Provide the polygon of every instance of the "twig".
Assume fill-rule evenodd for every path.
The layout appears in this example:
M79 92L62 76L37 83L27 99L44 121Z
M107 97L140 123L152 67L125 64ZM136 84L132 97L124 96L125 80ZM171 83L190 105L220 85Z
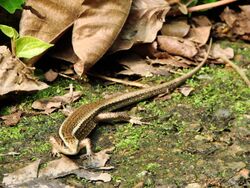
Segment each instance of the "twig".
M147 85L136 82L128 81L120 80L122 79L113 78L101 75L96 74L88 73L89 75L99 78L110 81L123 84L126 85L137 87L142 88L144 88L149 87Z
M5 156L13 156L20 155L20 153L16 152L8 152L10 153L0 154L0 157Z
M224 56L219 57L225 62L229 64L241 77L245 82L250 89L250 82L246 75L245 74L240 67L235 64L226 57Z
M59 76L71 79L72 80L76 80L76 79L67 75L60 73L58 73Z
M210 3L200 5L196 6L195 6L188 8L188 12L190 13L194 12L208 9L213 8L224 5L234 2L238 1L236 0L221 0L221 1Z

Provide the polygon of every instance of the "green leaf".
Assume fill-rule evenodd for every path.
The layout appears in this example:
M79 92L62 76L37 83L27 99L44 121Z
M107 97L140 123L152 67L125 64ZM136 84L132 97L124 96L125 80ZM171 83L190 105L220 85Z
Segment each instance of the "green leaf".
M4 34L10 38L17 39L19 35L17 31L13 28L5 25L0 24L0 29Z
M18 9L22 9L22 6L21 5L26 1L24 0L0 0L0 6L1 6L10 13L12 14Z
M47 50L49 48L53 46L54 45L45 42L37 38L29 36L19 37L15 42L16 42L16 56L20 58L31 58L40 54Z

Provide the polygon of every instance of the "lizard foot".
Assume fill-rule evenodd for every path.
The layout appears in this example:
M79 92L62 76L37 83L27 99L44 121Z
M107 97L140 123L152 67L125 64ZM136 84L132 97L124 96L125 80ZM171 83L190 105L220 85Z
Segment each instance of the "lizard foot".
M146 125L150 124L150 123L142 121L141 122L142 118L140 117L130 116L129 123L137 125L141 125L145 124L143 125L148 124Z
M52 150L50 154L52 157L60 157L61 155L57 148L58 143L56 139L54 139L56 138L51 136L49 139L50 142L52 146Z

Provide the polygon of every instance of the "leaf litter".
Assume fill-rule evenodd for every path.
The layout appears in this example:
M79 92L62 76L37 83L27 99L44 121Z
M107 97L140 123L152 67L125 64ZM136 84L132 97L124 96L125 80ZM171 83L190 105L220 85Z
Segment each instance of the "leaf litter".
M27 187L51 185L66 186L58 181L54 180L69 175L74 174L78 177L83 178L90 181L100 181L107 182L111 181L111 176L109 173L101 172L90 171L90 169L101 170L109 170L114 168L112 167L104 167L111 156L107 153L113 152L114 148L108 148L110 149L105 149L97 153L95 153L84 161L82 161L84 165L79 165L69 158L63 155L60 159L53 160L42 165L45 167L39 168L41 160L39 159L22 168L17 170L14 172L9 174L5 174L3 181L3 185L7 187L14 187L27 186Z
M150 53L143 53L152 57L131 57L128 55L119 62L126 68L117 74L147 76L157 74L162 71L165 75L174 70L169 68L169 66L186 68L197 63L203 55L204 51L204 47L211 33L211 21L205 16L192 18L192 24L187 24L187 21L181 21L163 22L170 8L166 1L134 0L133 4L128 18L116 41L114 42L125 19L126 15L120 15L119 19L119 28L115 28L111 33L107 32L100 33L108 37L103 37L99 38L99 35L93 35L93 40L89 40L86 36L82 37L82 32L88 30L96 25L96 17L107 13L106 6L109 7L108 3L102 3L104 12L95 12L95 8L96 1L90 2L82 6L82 2L78 1L71 5L68 4L64 7L52 6L52 1L47 1L43 4L33 1L26 1L40 10L42 15L48 18L49 25L55 25L55 21L61 24L58 28L49 27L42 21L38 19L28 11L24 11L21 23L21 33L28 33L37 37L45 40L56 42L67 29L73 25L73 40L68 49L59 54L57 57L71 62L74 66L75 72L80 76L97 62L104 54L112 44L111 52L126 50L139 43L141 46L150 47ZM234 35L238 35L243 39L248 39L249 13L249 7L242 5L240 13L225 9L224 14L221 15L222 20L230 27L231 31ZM55 169L55 176L71 174L68 170L80 177L84 177L90 180L94 180L110 181L111 176L107 174L94 174L78 169L77 165L69 159L64 158L47 164L49 173ZM56 97L50 101L36 101L34 106L46 113L50 113L66 104L72 102L72 96L66 96ZM215 44L209 58L211 62L217 62L221 55L232 59L234 55L231 48L222 49L219 45ZM84 168L112 169L114 167L101 167L109 157L106 156L106 151L98 156L104 160L100 162L98 157L96 158L87 159ZM53 81L58 75L50 69L45 76L48 81ZM190 87L182 87L179 91L187 96L194 89ZM108 42L103 46L98 46L97 54L94 53L96 46L89 44L100 43L103 40ZM240 169L246 167L242 164L234 163L232 168ZM43 178L35 180L43 185L47 185ZM93 19L89 19L84 16L85 14L89 15L93 10ZM57 165L64 162L68 165L64 168ZM55 13L57 19L51 18L51 12ZM88 50L85 50L86 44L91 46ZM61 7L64 11L64 14L60 15ZM83 6L94 5L89 9ZM154 4L153 8L148 6L143 5ZM127 15L130 8L126 5ZM101 23L100 28L106 28ZM155 64L163 65L157 68ZM52 185L57 181L51 180ZM85 57L89 54L90 60ZM58 22L58 18L60 18L62 23ZM161 35L156 36L160 30ZM245 178L247 172L243 172ZM130 51L135 52L133 47ZM104 24L110 23L109 20ZM34 29L33 26L39 26ZM173 31L171 26L174 26ZM169 27L168 23L171 23Z
M0 46L0 62L1 66L0 73L0 96L13 92L30 91L40 90L44 89L48 87L48 85L40 81L38 81L38 79L33 76L33 72L34 70L32 68L28 67L22 62L19 59L12 57L12 54L6 46Z
M33 102L32 107L34 109L39 110L46 114L49 114L58 109L62 107L67 104L69 104L77 100L82 96L82 92L80 91L74 91L70 90L69 92L62 96L56 96L49 99L40 99Z

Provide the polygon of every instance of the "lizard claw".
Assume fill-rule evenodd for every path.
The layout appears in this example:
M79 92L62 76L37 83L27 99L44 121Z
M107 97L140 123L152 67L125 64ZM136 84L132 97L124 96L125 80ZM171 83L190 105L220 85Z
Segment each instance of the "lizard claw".
M52 145L52 150L50 154L52 157L60 157L61 156L60 152L56 149L56 145L57 143L55 138L51 136L49 139L49 140Z
M140 117L131 116L129 120L129 123L139 125L147 124L147 125L150 123L142 121L141 122L142 118Z

